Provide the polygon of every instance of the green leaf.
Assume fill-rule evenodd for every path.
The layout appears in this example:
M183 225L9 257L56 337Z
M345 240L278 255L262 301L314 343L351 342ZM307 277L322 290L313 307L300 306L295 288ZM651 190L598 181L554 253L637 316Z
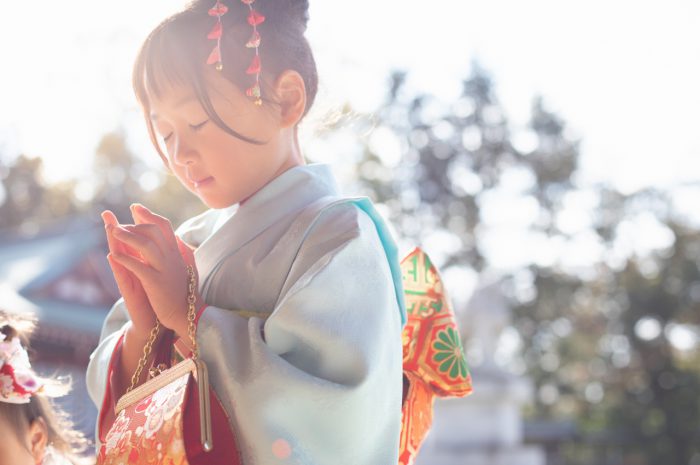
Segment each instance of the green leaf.
M446 358L453 357L453 354L450 352L439 352L434 356L434 360L437 362L439 362L446 359Z
M439 370L442 372L447 372L450 368L453 363L454 359L452 357L448 359L439 366Z
M453 347L451 346L438 341L436 341L433 345L434 348L439 351L446 351L451 353L453 349Z

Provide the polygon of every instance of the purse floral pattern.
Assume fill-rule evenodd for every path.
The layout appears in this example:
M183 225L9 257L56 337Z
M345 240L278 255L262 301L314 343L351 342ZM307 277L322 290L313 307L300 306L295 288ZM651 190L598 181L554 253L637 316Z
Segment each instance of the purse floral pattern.
M189 465L185 451L183 417L188 383L192 374L187 373L171 382L140 401L120 411L98 454L98 465Z

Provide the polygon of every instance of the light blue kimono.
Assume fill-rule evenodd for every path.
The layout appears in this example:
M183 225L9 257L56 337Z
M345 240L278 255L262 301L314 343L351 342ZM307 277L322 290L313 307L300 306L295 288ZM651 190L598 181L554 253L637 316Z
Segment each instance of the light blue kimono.
M299 464L310 465L395 465L398 461L402 387L402 325L406 318L396 247L381 219L367 199L341 198L328 165L316 164L292 168L276 178L236 209L210 210L184 223L177 232L185 242L197 247L195 256L200 278L200 291L208 305L198 322L197 339L203 360L208 364L211 382L231 420L245 465ZM129 318L122 299L115 304L105 322L100 344L92 355L87 374L89 393L99 409L104 398L109 360ZM273 451L273 444L291 445L291 455L283 460Z

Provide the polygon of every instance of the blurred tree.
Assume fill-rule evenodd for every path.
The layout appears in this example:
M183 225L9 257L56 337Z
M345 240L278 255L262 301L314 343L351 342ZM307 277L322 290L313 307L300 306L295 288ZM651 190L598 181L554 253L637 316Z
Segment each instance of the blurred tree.
M99 143L93 161L93 175L87 179L65 181L49 185L43 179L41 158L30 158L24 155L17 156L8 166L0 165L0 228L19 229L34 231L48 223L79 215L86 216L97 222L101 221L99 215L104 209L112 209L122 221L128 223L132 221L129 206L136 201L142 203L156 212L170 219L175 227L188 218L202 212L206 208L196 196L185 190L178 180L164 169L154 170L138 159L128 147L125 136L121 131L115 131L104 136Z
M60 183L50 187L44 183L42 171L43 165L40 158L32 158L20 154L9 167L0 165L0 229L13 228L35 230L39 225L48 221L74 214L77 208L73 201L72 196L73 182Z
M683 332L687 325L700 325L700 275L697 256L700 249L700 233L670 220L664 224L674 236L670 247L646 256L631 257L624 269L615 276L615 295L620 302L624 302L624 310L621 314L621 328L631 345L631 357L626 366L620 366L616 382L609 387L619 389L617 401L607 412L610 424L628 434L632 443L642 444L646 463L664 463L687 464L700 449L700 360L697 351L690 355L684 351ZM652 195L652 201L659 195Z
M513 366L523 365L534 380L537 394L531 415L538 418L575 418L585 440L566 449L566 463L688 464L700 445L700 368L698 350L682 352L672 345L673 332L684 331L684 324L699 325L700 280L697 260L700 250L697 231L679 226L670 217L664 194L650 190L627 196L605 186L578 186L576 179L580 147L561 118L547 110L541 98L534 99L528 127L513 132L493 91L492 79L477 63L464 83L461 97L448 104L429 96L406 91L407 74L400 72L393 74L385 102L365 124L356 125L363 147L358 170L362 191L383 207L401 236L414 243L440 244L436 262L446 271L456 267L482 272L494 269L486 242L493 229L488 219L495 214L490 198L516 189L513 204L495 204L510 211L534 203L534 216L526 232L547 244L525 252L527 260L510 270L503 291L512 301L515 309L514 326L519 333L520 353ZM584 255L585 264L568 264L573 254ZM538 256L545 250L553 259ZM644 248L645 239L656 243Z
M129 211L130 204L143 199L144 190L139 182L145 168L143 164L139 162L127 146L124 134L120 132L112 132L103 136L97 147L93 165L94 176L92 180L94 193L87 201L93 210L109 209L115 212L121 221L127 222L131 215Z

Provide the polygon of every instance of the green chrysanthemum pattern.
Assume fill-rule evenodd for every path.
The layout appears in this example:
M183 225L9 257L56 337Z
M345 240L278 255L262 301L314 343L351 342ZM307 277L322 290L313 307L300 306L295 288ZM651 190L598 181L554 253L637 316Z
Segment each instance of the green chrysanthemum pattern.
M454 379L459 377L462 378L467 378L467 366L458 332L453 328L449 327L437 333L437 337L433 345L435 352L433 358L440 372L447 373L450 378Z

